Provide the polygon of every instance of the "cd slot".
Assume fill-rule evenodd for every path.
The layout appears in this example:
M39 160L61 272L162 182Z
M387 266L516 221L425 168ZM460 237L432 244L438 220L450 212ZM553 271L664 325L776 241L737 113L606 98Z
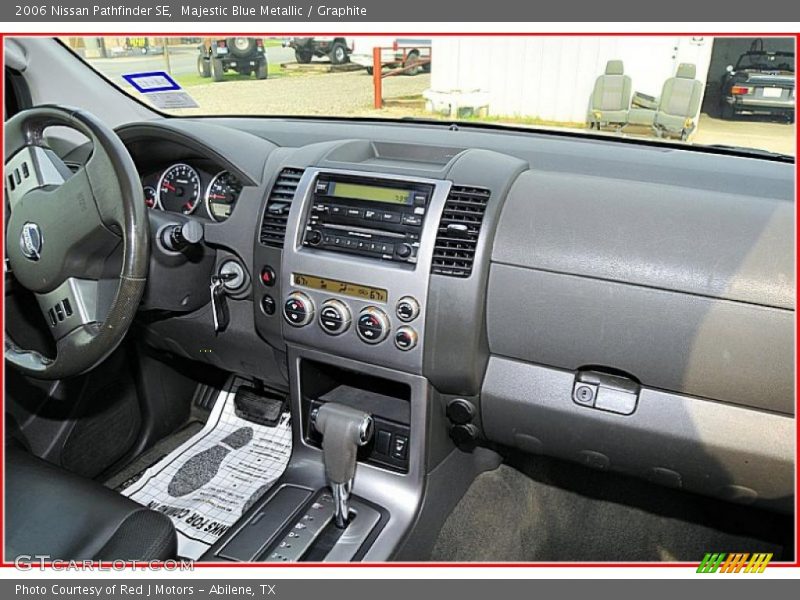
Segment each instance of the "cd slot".
M361 227L348 225L332 224L328 223L323 225L323 229L329 229L350 232L362 233L392 238L405 239L405 234L389 231L376 229L372 229Z

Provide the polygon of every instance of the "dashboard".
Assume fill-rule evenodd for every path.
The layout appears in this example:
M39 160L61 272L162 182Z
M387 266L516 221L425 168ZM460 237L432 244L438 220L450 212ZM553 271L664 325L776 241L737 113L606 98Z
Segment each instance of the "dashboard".
M631 473L669 485L778 510L792 508L794 258L793 253L793 165L644 144L532 134L442 130L438 127L247 119L170 119L124 126L118 132L132 154L152 204L153 235L193 220L202 224L203 240L189 251L163 251L161 237L155 240L141 329L147 345L287 389L296 375L295 356L322 356L390 376L422 378L433 391L453 437L465 441L481 439ZM215 312L209 292L213 277L224 278L225 319Z

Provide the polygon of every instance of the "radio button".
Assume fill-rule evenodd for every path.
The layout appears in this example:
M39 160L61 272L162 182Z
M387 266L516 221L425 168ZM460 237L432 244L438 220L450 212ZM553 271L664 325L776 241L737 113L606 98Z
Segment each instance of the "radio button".
M382 222L389 223L401 223L401 217L400 213L390 212L382 212Z
M359 218L363 217L364 213L363 209L355 208L350 207L352 208L346 208L346 213L345 211L346 216L353 218Z
M417 345L418 337L416 331L412 328L408 326L401 326L395 335L394 340L395 346L402 351L409 351Z
M287 297L284 304L283 311L284 317L289 324L296 327L302 327L309 324L313 319L315 311L313 301L305 294L301 292L294 292Z
M399 244L395 249L396 255L401 258L409 258L412 254L412 249L410 245L405 243L403 244Z
M351 320L350 312L345 303L335 299L331 299L324 302L320 310L319 317L319 324L325 332L331 335L339 335L349 328Z
M389 317L381 310L376 307L371 306L362 310L359 316L356 329L359 337L363 341L369 344L376 344L381 342L388 336L390 329Z
M321 244L323 237L320 231L316 230L309 230L306 235L306 242L311 245L315 246Z
M330 208L330 214L333 215L344 215L345 213L345 207L340 205L331 205Z
M383 215L382 211L378 211L370 209L365 209L364 215L365 219L369 220L373 220L380 221L383 219Z
M417 318L420 312L420 306L417 300L410 296L404 296L397 302L396 309L396 314L399 319L404 322L410 322Z
M402 219L402 223L407 225L416 226L422 226L422 217L418 215L408 214L403 214Z

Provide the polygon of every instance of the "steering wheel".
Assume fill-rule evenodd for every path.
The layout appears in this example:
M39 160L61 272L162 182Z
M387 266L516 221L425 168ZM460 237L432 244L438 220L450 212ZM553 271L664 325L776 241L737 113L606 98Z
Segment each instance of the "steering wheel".
M78 375L94 368L117 348L132 323L145 288L150 249L149 223L139 177L131 156L115 132L88 112L63 106L45 105L20 112L5 123L5 189L10 213L6 229L7 266L21 285L34 293L55 341L56 355L50 358L37 351L20 348L5 334L6 359L11 366L34 378L57 379ZM92 145L91 157L74 174L47 145L44 130L53 126L69 127L88 137Z

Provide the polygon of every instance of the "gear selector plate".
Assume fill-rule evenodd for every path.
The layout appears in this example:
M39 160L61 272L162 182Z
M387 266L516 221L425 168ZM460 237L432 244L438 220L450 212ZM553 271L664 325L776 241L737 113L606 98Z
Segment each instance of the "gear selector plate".
M333 522L335 504L330 491L325 490L318 493L314 499L284 531L283 536L277 540L260 560L266 562L295 562L300 561L311 552L316 542L327 528L336 528ZM347 562L352 560L381 518L380 512L360 501L356 498L351 498L351 517L346 528L342 530L338 539L322 561Z

